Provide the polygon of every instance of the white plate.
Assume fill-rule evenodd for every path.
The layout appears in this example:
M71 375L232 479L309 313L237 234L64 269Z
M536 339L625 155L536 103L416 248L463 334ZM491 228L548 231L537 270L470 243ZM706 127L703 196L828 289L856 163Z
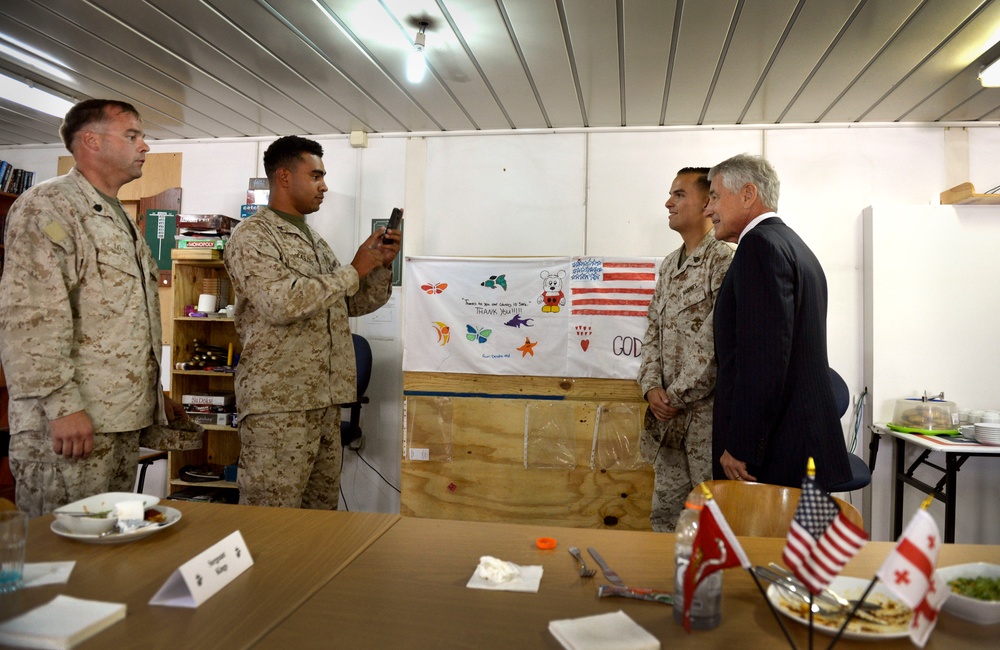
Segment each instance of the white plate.
M50 527L53 532L59 536L87 543L100 544L116 544L129 542L145 538L163 529L171 526L181 519L181 512L171 507L155 505L151 509L157 510L166 515L166 522L151 525L126 533L112 533L103 536L99 535L81 534L73 533L63 528L60 522L54 520Z
M946 612L981 625L991 625L1000 623L1000 602L983 601L952 592L945 602L943 608ZM976 577L983 576L987 577L1000 578L1000 565L981 562L939 567L937 571L941 578L948 582L960 577Z
M849 599L861 597L868 585L869 580L840 576L831 581L830 588L841 596ZM846 629L841 638L860 640L882 640L900 638L906 638L908 634L908 626L891 626L884 632L854 631ZM781 601L795 602L796 597L786 594L773 584L768 586L766 594L769 600L781 614L804 625L808 626L808 617L790 611L781 605ZM839 626L826 625L814 620L814 628L823 634L836 635ZM877 583L866 600L871 600L877 594L896 600L884 587L881 583Z
M104 493L85 498L57 508L54 512L101 512L115 509L115 504L125 501L143 500L146 509L159 503L159 497L143 494L120 492L113 493Z

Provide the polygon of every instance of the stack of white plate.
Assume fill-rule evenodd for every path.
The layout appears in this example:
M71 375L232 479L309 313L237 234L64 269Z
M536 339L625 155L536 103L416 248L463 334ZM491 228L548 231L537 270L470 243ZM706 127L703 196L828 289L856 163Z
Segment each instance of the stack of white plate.
M1000 446L1000 423L975 423L975 436L977 441L982 444L996 446Z

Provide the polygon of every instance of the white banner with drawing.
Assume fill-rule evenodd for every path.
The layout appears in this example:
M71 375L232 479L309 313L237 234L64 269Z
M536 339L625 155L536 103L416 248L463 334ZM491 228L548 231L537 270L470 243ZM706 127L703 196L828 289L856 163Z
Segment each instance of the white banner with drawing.
M648 306L655 287L660 258L565 257L549 258L466 258L410 257L406 258L403 371L633 379L637 375Z

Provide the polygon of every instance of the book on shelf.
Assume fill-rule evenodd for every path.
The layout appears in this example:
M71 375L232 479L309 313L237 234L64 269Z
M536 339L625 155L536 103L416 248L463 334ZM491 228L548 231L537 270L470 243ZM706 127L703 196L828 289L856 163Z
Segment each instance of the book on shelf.
M2 177L0 177L0 192L7 192L14 169L13 165L9 164L4 171Z
M227 391L206 391L206 392L183 394L181 398L181 404L186 407L188 405L203 405L228 406L235 407L235 393Z
M222 250L202 248L175 248L171 250L171 260L188 260L197 261L222 260Z
M237 413L209 413L186 410L189 419L201 425L223 426L236 428L237 424Z
M220 250L224 249L227 239L222 237L199 237L175 236L176 248L181 249L209 249Z
M218 404L200 404L190 403L183 406L188 413L232 413L236 412L235 404L220 405Z
M58 650L71 648L126 617L126 604L80 599L60 594L51 601L0 624L0 643L11 646L30 648L50 648Z

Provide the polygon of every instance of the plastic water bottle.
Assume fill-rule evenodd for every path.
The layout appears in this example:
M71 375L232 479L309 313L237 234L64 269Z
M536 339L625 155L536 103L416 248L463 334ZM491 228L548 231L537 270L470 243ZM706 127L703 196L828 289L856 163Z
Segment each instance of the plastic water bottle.
M685 510L681 514L676 528L675 559L675 578L673 604L673 618L678 624L683 624L684 595L684 574L689 564L692 553L692 545L698 529L698 519L703 505L703 498L695 493L688 497ZM721 624L722 571L716 571L701 582L694 592L690 610L691 629L707 630L713 629Z

